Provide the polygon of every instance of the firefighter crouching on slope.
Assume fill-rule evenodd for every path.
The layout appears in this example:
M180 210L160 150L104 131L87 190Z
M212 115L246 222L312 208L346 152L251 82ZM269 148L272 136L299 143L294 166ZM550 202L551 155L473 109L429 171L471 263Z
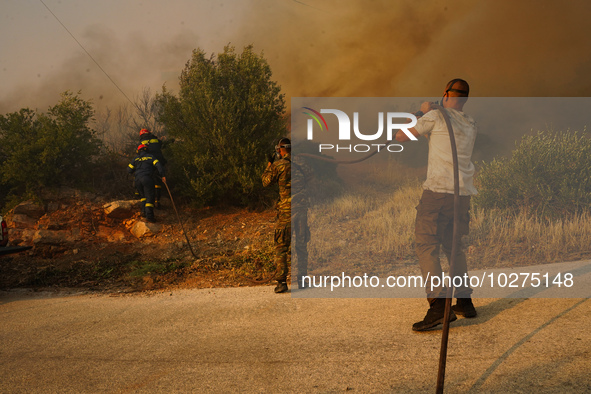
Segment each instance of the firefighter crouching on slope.
M276 206L278 212L274 235L276 272L277 272L277 285L274 293L282 293L288 290L287 282L288 266L288 261L291 261L291 226L293 218L295 234L295 242L297 261L298 285L302 289L302 277L307 275L307 244L310 238L310 234L307 224L307 211L308 205L307 200L303 195L303 190L307 177L304 165L293 163L295 178L297 195L293 196L298 210L292 219L291 210L292 196L291 192L292 172L291 143L288 138L284 138L279 141L277 148L281 157L269 163L262 176L263 187L276 183L279 185L279 200Z
M135 184L140 196L141 211L143 216L150 222L155 223L154 210L155 193L154 174L157 170L163 182L166 182L164 166L152 154L148 153L146 145L140 144L137 149L137 155L129 166L128 172L135 175Z
M454 205L454 187L453 160L449 135L443 115L437 110L431 110L431 102L424 102L421 106L421 110L424 114L410 131L415 137L424 136L429 140L428 167L427 178L423 186L423 193L417 209L415 228L415 246L423 278L442 277L442 270L439 257L440 246L449 261L451 256L453 233ZM471 195L478 194L473 183L474 167L471 158L477 131L474 120L463 112L463 107L468 99L469 85L464 79L454 79L446 85L441 105L445 110L450 118L456 143L458 160L460 192L459 236L468 235L470 216L469 212ZM447 290L445 286L432 287L430 281L426 285L427 298L430 306L423 320L414 324L413 331L423 331L443 323ZM458 302L451 308L450 321L456 320L456 314L469 318L476 317L477 313L471 299L472 290L466 282L454 290ZM454 264L454 272L449 275L464 277L467 272L466 257L459 239ZM408 141L409 137L400 130L396 135L396 140L400 142Z
M164 157L162 153L162 143L160 139L154 135L148 129L144 128L140 130L139 136L140 140L140 144L147 146L147 152L152 155L160 162L162 166L166 166L167 161ZM154 177L155 188L155 192L154 207L158 209L160 206L161 197L163 185L159 177Z

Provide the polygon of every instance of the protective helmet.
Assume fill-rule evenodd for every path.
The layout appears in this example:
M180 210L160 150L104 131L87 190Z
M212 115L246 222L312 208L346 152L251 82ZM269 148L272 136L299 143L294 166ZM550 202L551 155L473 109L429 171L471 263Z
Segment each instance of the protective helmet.
M291 142L289 138L282 138L278 143L277 147L280 148L290 149L291 147Z
M138 151L143 150L147 149L147 145L141 144L137 147L137 151L140 152Z
M139 135L142 136L142 135L150 133L150 131L148 129L144 128L142 130L141 128Z

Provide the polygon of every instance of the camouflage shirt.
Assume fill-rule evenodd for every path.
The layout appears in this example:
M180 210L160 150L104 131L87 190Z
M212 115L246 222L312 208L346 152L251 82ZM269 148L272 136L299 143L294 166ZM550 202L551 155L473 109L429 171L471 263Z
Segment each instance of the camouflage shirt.
M276 206L280 214L286 214L290 215L291 211L291 154L287 153L284 157L279 160L277 160L267 167L262 176L262 182L265 187L275 183L279 184L279 200Z

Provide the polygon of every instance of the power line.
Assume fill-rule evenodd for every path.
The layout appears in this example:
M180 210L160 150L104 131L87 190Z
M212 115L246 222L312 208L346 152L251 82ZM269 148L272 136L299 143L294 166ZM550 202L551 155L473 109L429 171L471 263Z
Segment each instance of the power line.
M125 93L109 75L94 58L70 31L53 12L45 3L43 0L39 0L58 22L67 32L82 49L88 56L105 75L113 84L128 101L139 110L139 108Z
M295 2L302 5L318 10L322 11L326 11L322 9L308 4L298 0L292 0Z

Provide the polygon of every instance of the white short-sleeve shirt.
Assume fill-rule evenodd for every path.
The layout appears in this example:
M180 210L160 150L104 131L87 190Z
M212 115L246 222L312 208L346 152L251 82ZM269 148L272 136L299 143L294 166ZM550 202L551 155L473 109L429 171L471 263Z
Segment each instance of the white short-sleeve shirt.
M415 128L419 134L427 137L429 142L428 164L427 179L423 185L424 189L442 193L454 193L453 161L450 141L445 120L439 110L431 110L417 121ZM460 111L449 108L445 108L452 123L458 156L460 195L476 195L477 191L473 183L474 165L471 161L472 153L477 132L475 121L471 117Z

